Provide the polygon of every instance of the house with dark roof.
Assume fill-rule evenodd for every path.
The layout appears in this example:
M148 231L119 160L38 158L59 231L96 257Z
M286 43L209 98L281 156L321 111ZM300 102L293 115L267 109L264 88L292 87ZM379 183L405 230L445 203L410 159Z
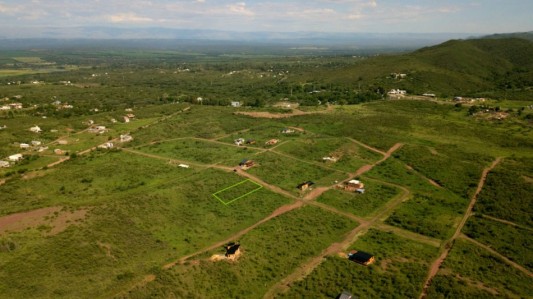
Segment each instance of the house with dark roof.
M239 163L240 168L244 170L246 170L254 166L255 164L256 163L252 160L244 159Z
M352 250L348 255L348 259L357 263L367 266L375 262L375 258L372 254L361 251Z
M235 260L240 254L240 245L239 243L231 242L225 246L226 250L225 257L230 260Z

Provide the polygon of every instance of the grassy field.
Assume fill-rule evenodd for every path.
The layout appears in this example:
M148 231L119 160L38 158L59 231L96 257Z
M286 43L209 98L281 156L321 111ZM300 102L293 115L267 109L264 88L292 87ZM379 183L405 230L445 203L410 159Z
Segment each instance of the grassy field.
M510 159L506 159L499 165L488 175L485 187L480 194L478 202L474 209L476 212L503 219L524 225L530 228L533 227L533 220L531 216L531 211L533 208L533 202L529 200L530 196L533 192L533 186L531 178L533 178L532 158L514 159Z
M300 139L287 142L276 148L276 150L310 162L321 163L325 166L348 172L353 172L365 164L370 164L380 159L381 155L366 149L346 139L340 138L333 138L312 138ZM335 162L322 160L325 157L333 157L338 160Z
M386 221L388 224L400 227L431 237L443 239L452 235L456 226L459 222L462 215L466 209L468 201L446 191L436 191L432 193L413 193L412 197L398 208L393 213Z
M297 282L282 298L334 298L345 290L358 297L378 298L417 298L424 281L427 268L431 259L436 253L436 248L409 241L389 233L371 230L348 248L351 249L360 250L374 255L376 259L375 263L367 267L360 265L341 257L330 257L302 281Z
M365 188L365 193L361 194L339 190L331 190L326 192L319 197L317 201L327 204L340 210L348 212L358 216L369 216L380 207L399 194L398 188L369 179L368 180L364 177L359 179L364 180Z
M335 170L331 170L323 167L310 164L286 157L270 152L265 152L252 157L258 165L247 171L257 176L268 183L276 185L288 191L298 193L297 185L303 182L311 180L318 185L325 186L333 185L335 181L347 179L346 174Z
M248 158L252 159L258 152L257 150L245 147L240 147L228 144L228 145L205 140L193 139L188 138L184 139L180 139L167 141L137 148L140 150L147 153L154 154L173 159L181 159L206 164L220 163L229 166L236 166L244 159Z
M0 233L0 298L150 298L259 298L302 271L308 276L288 283L287 298L333 298L345 290L359 297L418 298L430 266L445 246L452 246L451 253L430 286L428 298L533 297L530 277L512 266L517 264L531 270L531 200L533 176L533 136L527 86L505 89L506 83L528 83L526 74L496 63L488 73L484 61L463 53L477 47L490 62L498 61L485 46L459 41L411 54L370 58L299 56L254 56L237 53L214 55L194 50L151 51L103 50L92 53L67 51L13 51L0 53L0 105L22 102L24 109L0 112L0 161L20 151L19 144L41 141L50 151L26 153L26 159L15 166L0 170L0 224L18 225L22 229ZM377 262L366 268L333 253L314 269L306 262L318 260L326 248L341 248L350 230L357 234L349 248L374 253ZM359 177L367 189L363 195L332 189L318 195L317 188L334 186L362 166L375 164L393 145L403 144L392 156ZM504 160L489 174L473 213L455 243L446 244L465 212L483 171L498 156ZM409 93L425 92L438 87L440 100L425 101L417 99L385 100L377 92L391 88L409 89ZM297 117L265 118L243 115L235 112L266 112L289 115L282 109L271 105L281 101L300 105ZM500 95L512 100L487 99L485 108L454 104L450 98L456 94L477 96ZM241 242L242 256L236 261L210 261L212 255L225 253L219 244L231 240ZM134 140L112 149L78 153L130 132ZM429 55L457 45L464 60L450 60L449 66ZM84 132L90 120L109 129L99 136ZM247 173L231 171L244 158L256 163ZM391 65L409 73L407 80L390 79ZM68 155L52 155L54 148L67 150L70 160L52 167L44 167ZM65 220L56 234L55 219L82 212L80 220ZM59 211L52 214L24 219L42 207ZM232 144L235 138L253 139L256 143L239 147ZM309 190L301 192L295 186L308 180L317 183ZM520 43L509 41L505 51L525 48ZM126 112L137 116L129 123L122 123ZM519 66L526 69L532 55L527 55ZM44 132L37 134L28 130L37 124ZM265 146L269 139L279 139L277 146ZM281 134L284 128L296 129L293 134ZM61 110L55 102L74 106ZM239 101L244 107L231 107L231 101ZM327 156L338 158L336 162L323 162ZM361 217L359 226L348 214ZM57 139L69 141L65 146L54 143ZM489 252L497 252L511 261L505 260ZM172 269L164 266L178 261Z
M176 266L170 270L158 272L158 279L146 287L137 289L128 296L133 298L158 297L219 298L223 297L244 298L261 297L273 283L290 273L302 262L322 251L332 242L338 241L340 236L357 225L355 223L314 207L304 207L274 219L258 227L238 240L241 244L242 256L235 262L222 261L216 262L207 259L212 254L223 254L224 250L220 249L203 255L203 259Z
M433 298L470 298L474 297L489 298L524 298L531 297L533 293L531 278L515 269L505 264L498 258L480 248L473 245L467 241L457 240L450 255L447 258L429 290L428 297Z
M503 223L477 216L478 217L471 217L463 230L466 235L478 241L491 247L499 253L525 267L530 271L533 270L533 245L531 242L531 237L532 230Z

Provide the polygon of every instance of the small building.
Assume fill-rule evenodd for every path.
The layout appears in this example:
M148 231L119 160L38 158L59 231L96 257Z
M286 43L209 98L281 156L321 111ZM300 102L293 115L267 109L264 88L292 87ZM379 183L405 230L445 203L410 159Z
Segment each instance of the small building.
M240 168L244 170L246 170L254 166L255 164L255 162L251 160L245 159L243 159L239 164Z
M32 127L29 129L31 132L38 133L42 132L41 128L39 126L35 125L36 126Z
M239 257L241 253L240 250L240 244L238 243L230 242L232 243L228 243L225 247L226 250L225 257L230 260L234 260Z
M23 159L23 155L21 154L15 154L8 157L9 162L10 161L13 162L17 162Z
M114 146L115 145L111 142L107 142L99 146L98 147L98 148L105 149L112 149Z
M42 146L38 148L37 151L39 152L43 152L49 149L48 148L47 146Z
M39 146L43 143L40 141L35 140L31 141L32 146Z
M58 144L63 145L67 145L68 143L68 141L66 140L60 140L59 139Z
M348 259L357 263L367 266L375 262L375 257L371 254L361 251L352 250L348 255Z
M54 152L56 155L64 155L65 153L65 151L60 149L55 149Z
M231 101L231 106L233 107L237 107L235 108L241 107L241 103L237 101Z
M322 161L337 162L337 158L336 157L332 157L328 156L329 157L325 157L321 158L324 160Z
M235 139L234 142L235 145L240 146L244 144L245 142L246 141L242 138L237 138L239 139Z
M356 190L360 189L363 189L363 194L364 192L364 184L358 180L353 179L353 180L348 181L344 186L344 190L346 191L353 192L359 192Z
M133 140L133 137L131 135L127 134L121 134L120 137L120 142L124 143L125 142L129 142Z
M388 92L389 95L406 95L406 90L394 89L393 89Z
M30 148L30 145L26 143L20 143L19 146L21 149L26 149Z
M0 160L0 168L6 168L10 167L10 163L7 161Z
M268 140L265 144L266 145L274 145L278 143L280 141L277 139L270 139L272 140Z
M189 168L190 166L186 164L179 164L178 167L185 168Z
M302 183L298 185L297 184L297 188L302 191L304 191L311 187L313 184L314 186L314 182L310 181L307 181Z
M124 123L129 123L130 122L130 118L126 116L124 116L123 119L124 119Z
M22 109L23 107L22 103L10 103L9 106L13 109Z
M344 291L335 298L340 299L352 299L353 297L354 296L350 293L346 291Z
M88 129L88 131L89 133L102 134L106 132L107 130L105 126L95 126Z
M437 96L435 94L431 93L424 93L423 96L428 97L434 98Z
M295 132L295 130L289 128L285 128L280 132L283 134L291 134Z

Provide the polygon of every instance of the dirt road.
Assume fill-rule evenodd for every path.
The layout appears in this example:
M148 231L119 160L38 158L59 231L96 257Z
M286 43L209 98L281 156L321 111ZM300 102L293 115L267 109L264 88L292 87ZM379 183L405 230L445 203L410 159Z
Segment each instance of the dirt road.
M427 297L427 292L431 284L432 280L437 273L440 267L448 255L451 250L453 246L453 241L460 235L461 231L469 217L471 216L473 208L476 202L477 198L483 187L487 176L490 171L499 164L502 158L498 157L493 162L490 166L484 169L481 176L476 190L463 216L452 237L444 243L445 247L443 251L439 257L434 261L429 270L429 272L421 294L419 298L421 299Z
M194 256L219 248L230 242L234 241L238 239L258 226L272 219L302 206L303 206L303 202L297 201L291 204L283 206L275 210L273 213L254 224L222 241L183 257L176 261L170 263L163 266L163 269L167 269L171 268L177 264L182 263Z
M394 211L398 205L408 198L410 191L402 187L403 194L400 195L393 199L387 204L369 220L365 220L361 219L360 225L355 228L347 234L345 238L339 243L335 243L331 245L323 251L319 255L312 258L300 266L292 273L277 283L267 291L263 298L268 299L274 298L279 294L286 292L294 282L303 279L308 275L328 256L334 255L348 248L350 244L356 241L359 235L363 235L365 231L366 231ZM309 203L317 206L321 205L317 203ZM336 213L335 209L327 209Z

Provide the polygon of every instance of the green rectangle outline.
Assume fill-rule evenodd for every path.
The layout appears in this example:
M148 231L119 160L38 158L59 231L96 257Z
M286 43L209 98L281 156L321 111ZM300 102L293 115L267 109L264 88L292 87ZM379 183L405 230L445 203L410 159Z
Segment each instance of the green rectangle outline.
M254 181L250 179L247 179L230 186L223 189L212 194L212 196L213 196L226 206L236 201L237 200L252 194L253 193L263 188L263 186ZM248 181L258 186L259 187L245 194L235 198L227 202L226 202L220 198L217 194L218 194L225 191L240 185L243 184Z

